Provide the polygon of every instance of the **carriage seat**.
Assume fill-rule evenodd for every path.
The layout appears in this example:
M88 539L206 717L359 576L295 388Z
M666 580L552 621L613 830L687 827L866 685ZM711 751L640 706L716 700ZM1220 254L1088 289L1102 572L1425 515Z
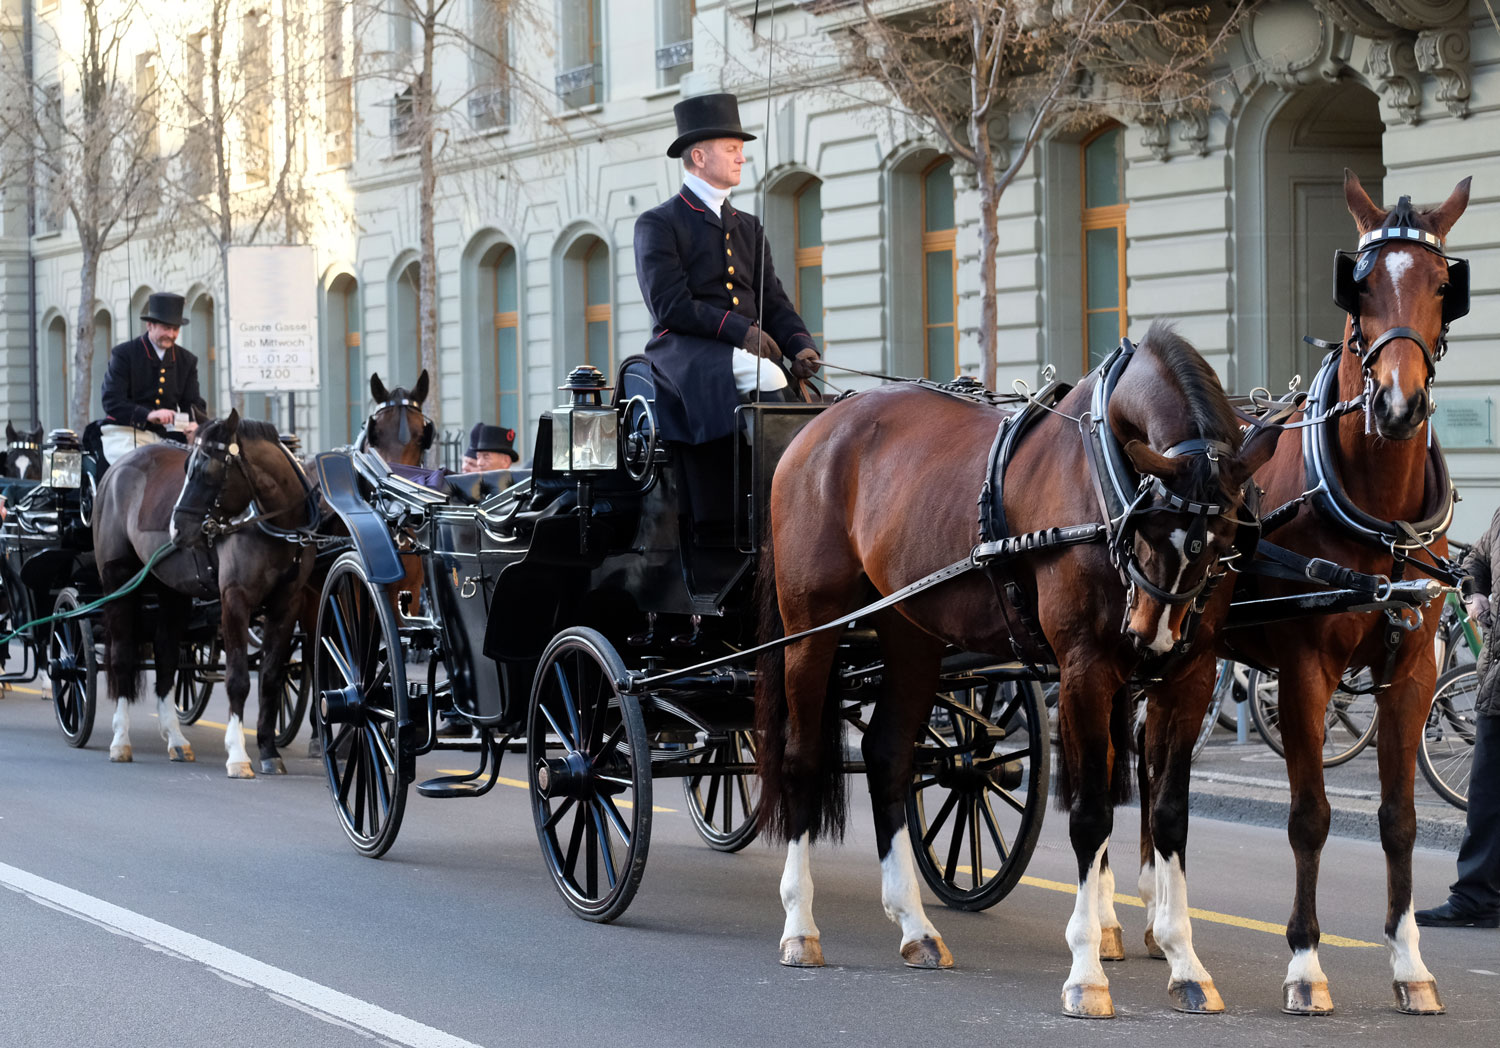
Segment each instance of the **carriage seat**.
M516 474L528 472L506 469L479 472L449 474L444 477L444 491L450 496L450 500L466 505L475 505L487 498L508 488L518 481Z

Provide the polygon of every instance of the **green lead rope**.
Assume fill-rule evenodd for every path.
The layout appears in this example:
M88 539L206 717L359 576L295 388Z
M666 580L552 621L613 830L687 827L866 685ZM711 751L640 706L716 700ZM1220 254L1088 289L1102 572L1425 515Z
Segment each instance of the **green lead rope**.
M0 644L4 644L35 627L62 620L76 618L90 614L106 604L130 593L139 587L146 579L157 562L178 548L174 541L168 541L155 551L136 575L120 589L70 611L54 614L27 622L0 639Z

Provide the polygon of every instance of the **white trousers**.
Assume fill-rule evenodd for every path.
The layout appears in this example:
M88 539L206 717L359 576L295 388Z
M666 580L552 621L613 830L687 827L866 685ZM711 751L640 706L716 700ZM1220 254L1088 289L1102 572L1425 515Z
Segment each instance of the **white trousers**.
M132 426L109 424L101 425L101 434L104 456L111 465L136 447L159 443L163 440L155 431L137 429Z
M758 388L763 391L779 390L787 386L788 382L782 369L771 361L762 361L756 355L742 348L735 348L732 352L732 369L737 393L746 396L757 389L757 377L759 382Z

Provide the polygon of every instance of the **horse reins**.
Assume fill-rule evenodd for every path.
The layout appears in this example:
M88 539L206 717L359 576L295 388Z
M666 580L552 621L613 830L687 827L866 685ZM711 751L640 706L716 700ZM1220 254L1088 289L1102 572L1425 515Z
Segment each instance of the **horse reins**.
M279 440L274 442L276 447L290 462L303 490L307 523L294 528L281 528L269 523L271 519L292 511L296 507L290 506L268 512L259 509L264 503L253 477L253 472L245 463L237 441L225 442L201 439L193 447L193 454L201 452L205 457L222 464L226 469L231 465L238 469L245 480L250 493L249 515L236 520L225 520L219 511L225 483L219 482L213 501L204 514L203 529L210 546L219 539L254 525L266 536L300 545L315 545L318 540L314 533L321 518L316 494L297 460ZM192 454L185 468L190 473Z

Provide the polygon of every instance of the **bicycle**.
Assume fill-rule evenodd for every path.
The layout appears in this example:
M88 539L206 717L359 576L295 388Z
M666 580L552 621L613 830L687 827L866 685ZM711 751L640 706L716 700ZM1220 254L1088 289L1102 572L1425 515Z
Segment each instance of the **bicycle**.
M1351 760L1366 748L1374 738L1377 728L1377 710L1369 670L1362 670L1355 674L1346 676L1329 700L1325 714L1323 767L1336 767ZM1252 669L1246 678L1251 718L1261 737L1274 752L1285 758L1285 751L1279 728L1279 708L1275 674Z
M1422 744L1418 752L1418 765L1429 784L1438 795L1461 810L1467 810L1467 795L1472 767L1475 736L1475 709L1479 680L1477 665L1470 664L1449 670L1440 677L1435 690L1433 706L1423 733Z

